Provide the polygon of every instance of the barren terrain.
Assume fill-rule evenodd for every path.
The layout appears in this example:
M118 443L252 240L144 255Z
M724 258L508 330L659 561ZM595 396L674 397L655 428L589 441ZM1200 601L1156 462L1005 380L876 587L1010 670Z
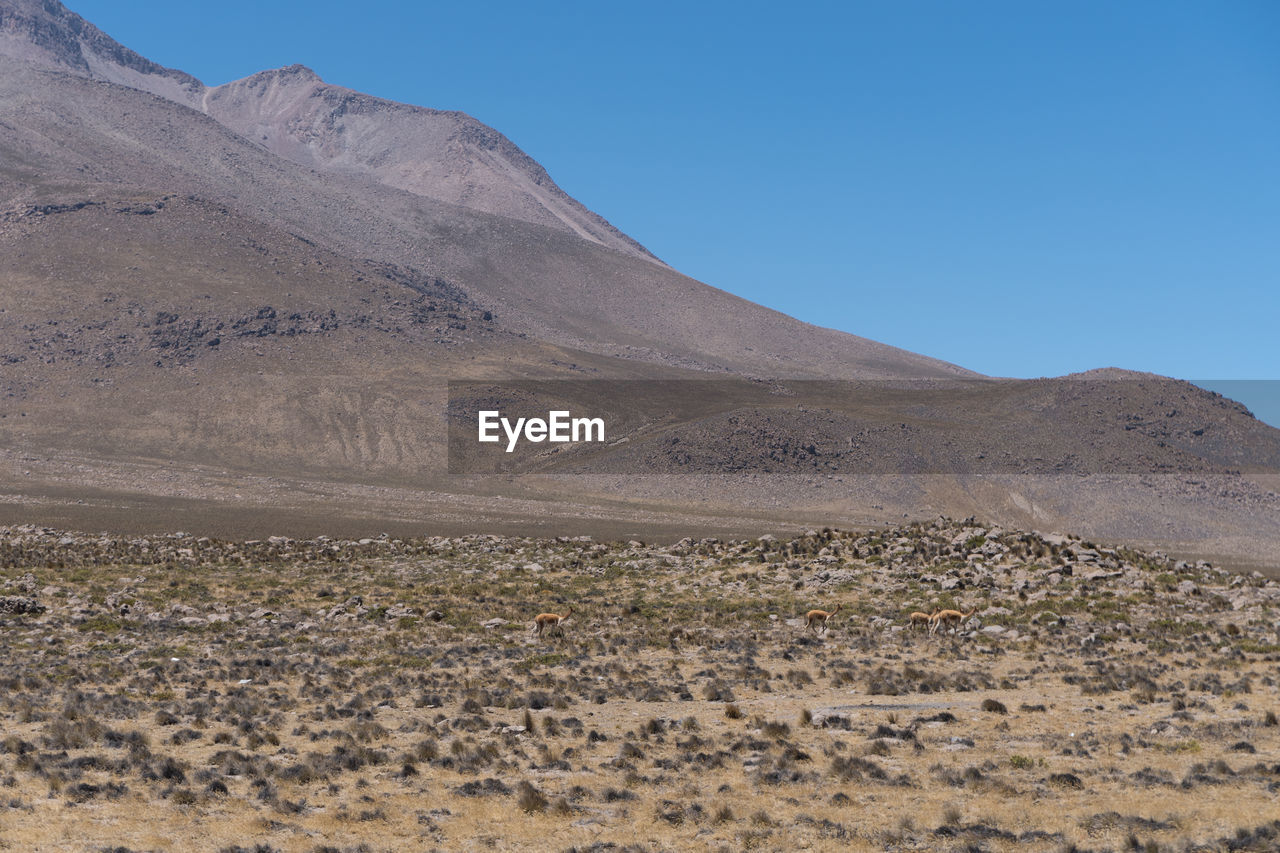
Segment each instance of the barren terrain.
M53 0L0 0L0 526L0 647L0 851L339 853L410 850L650 850L1259 851L1280 849L1280 435L1238 404L1185 383L1115 370L1033 381L987 379L950 363L792 319L681 275L570 197L512 141L467 115L391 103L327 84L297 65L214 88L135 54ZM486 458L473 436L474 404L519 382L552 380L551 397L610 420L610 442ZM946 607L960 610L959 625L911 621Z
M751 535L829 524L848 526L975 514L1012 528L1057 529L1267 571L1280 560L1280 432L1256 421L1242 406L1184 383L1112 369L1046 380L992 380L934 358L796 320L679 274L569 196L517 144L467 115L384 101L325 83L298 64L215 88L140 56L54 0L0 0L0 522L152 534L178 529L228 537L494 532L517 535L591 534L610 538ZM450 444L450 383L586 379L574 401L610 423L611 444L508 460L487 467L470 432ZM1016 319L995 305L985 335ZM735 383L748 392L706 392L713 381Z
M823 530L788 539L684 540L674 544L490 537L228 542L182 534L126 538L18 526L0 531L0 680L0 846L16 850L411 850L434 849L1275 850L1280 835L1273 808L1279 785L1280 582L1163 556L942 518L934 522L858 532ZM974 613L955 633L912 628L908 614L947 606ZM532 632L535 614L573 609L559 631ZM839 606L823 633L805 628L804 612Z

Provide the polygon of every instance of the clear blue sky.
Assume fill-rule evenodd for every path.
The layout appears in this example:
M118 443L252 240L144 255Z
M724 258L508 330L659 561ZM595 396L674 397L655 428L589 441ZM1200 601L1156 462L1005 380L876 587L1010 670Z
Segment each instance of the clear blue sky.
M546 3L290 2L222 0L216 4L69 0L69 6L139 53L215 84L298 61L331 82L399 101L468 112L506 134L546 167L561 186L684 273L795 316L941 358L993 375L1037 377L1113 365L1187 378L1280 379L1280 2L1202 2L985 2L767 3L745 2Z

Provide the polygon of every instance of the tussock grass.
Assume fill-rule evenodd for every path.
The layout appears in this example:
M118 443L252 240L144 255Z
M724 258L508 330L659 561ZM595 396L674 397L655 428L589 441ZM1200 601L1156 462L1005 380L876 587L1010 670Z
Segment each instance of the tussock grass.
M447 849L473 844L524 849L589 849L597 843L670 849L1144 849L1273 849L1278 826L1263 822L1280 784L1272 756L1280 753L1276 588L1155 555L1098 548L1087 565L1065 544L964 521L909 525L868 535L827 530L788 540L687 540L671 545L501 538L231 543L181 536L131 540L0 530L0 587L36 589L46 609L1 616L6 646L0 674L0 847L84 849L81 838L102 838L99 848L318 849ZM979 615L953 636L910 631L905 613L949 606ZM532 615L571 604L576 610L561 636L536 638ZM808 609L846 603L823 637L790 622ZM1181 597L1176 585L1190 580L1198 594Z

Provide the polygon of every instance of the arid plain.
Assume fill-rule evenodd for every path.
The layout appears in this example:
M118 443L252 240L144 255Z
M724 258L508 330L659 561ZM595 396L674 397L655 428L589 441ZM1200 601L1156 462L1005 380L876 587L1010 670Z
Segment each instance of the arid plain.
M1273 807L1280 784L1278 581L1095 543L944 520L862 532L816 531L791 539L683 540L672 545L499 537L227 542L181 535L123 538L17 527L0 534L7 649L0 700L0 845L15 850L375 851L441 849L1274 850L1280 838ZM957 630L913 628L909 614L949 606L974 614ZM805 626L804 613L841 605L823 631ZM560 626L534 632L536 614L573 610Z
M140 56L55 0L0 0L0 778L0 849L19 851L281 853L486 850L1268 851L1280 849L1280 634L1280 434L1238 403L1178 380L1110 368L1040 380L1008 380L791 318L684 276L559 188L543 167L498 131L463 113L395 103L331 84L300 64L213 86ZM552 396L611 423L607 444L534 451L487 469L469 428L477 406L527 380L556 380ZM1051 346L1074 346L1073 324L1114 322L1094 311L1043 322ZM1019 308L994 304L978 334L998 336ZM930 632L929 613L960 612ZM1154 333L1128 319L1116 334Z

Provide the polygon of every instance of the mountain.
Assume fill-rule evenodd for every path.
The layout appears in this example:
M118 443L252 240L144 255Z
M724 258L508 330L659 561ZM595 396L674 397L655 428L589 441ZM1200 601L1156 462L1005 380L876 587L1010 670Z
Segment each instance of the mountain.
M538 164L502 135L466 115L397 104L329 85L298 65L212 88L125 48L53 0L0 0L0 496L0 520L46 519L66 526L223 525L223 532L402 525L485 525L512 530L728 530L1000 507L1018 522L1154 538L1253 560L1280 540L1274 473L1280 469L1280 434L1205 391L1123 373L1124 393L1097 377L1029 383L993 382L955 365L793 319L683 276L563 192ZM617 446L595 457L527 458L505 476L450 471L448 380L590 379L594 403L618 416ZM635 381L710 381L739 383L707 397L706 384L676 386L711 410L635 393ZM1063 471L1096 479L1083 485L1061 479ZM1108 485L1095 477L1110 471L1129 479ZM994 471L971 461L1002 459Z
M539 164L499 133L465 114L397 104L324 83L314 72L300 65L261 73L211 89L192 76L158 65L117 43L88 22L54 1L15 0L0 7L0 53L98 80L129 86L207 113L226 126L275 154L307 166L368 176L385 185L477 210L563 230L620 252L654 260L644 248L562 191Z
M562 191L539 164L499 133L463 113L432 110L391 102L325 83L313 71L297 64L206 90L200 109L246 138L291 161L321 169L367 176L379 183L422 196L561 230L628 255L655 260L644 248Z
M95 79L132 87L190 106L198 105L205 91L204 85L190 75L160 66L116 42L90 23L53 0L5 0L0 6L0 54L51 67L60 68Z
M249 217L358 257L374 256L452 282L518 332L593 352L715 370L753 372L761 375L862 376L973 375L960 368L868 340L814 327L690 280L656 261L644 249L564 194L529 157L495 131L465 116L395 104L326 85L299 66L210 89L187 75L147 62L54 1L2 0L0 14L5 53L22 61L5 67L1 107L24 120L14 130L23 147L7 151L9 162L39 161L41 179L67 193L87 179L197 197L233 206ZM123 88L93 84L119 82L168 100L157 101ZM193 109L225 123L203 120Z

